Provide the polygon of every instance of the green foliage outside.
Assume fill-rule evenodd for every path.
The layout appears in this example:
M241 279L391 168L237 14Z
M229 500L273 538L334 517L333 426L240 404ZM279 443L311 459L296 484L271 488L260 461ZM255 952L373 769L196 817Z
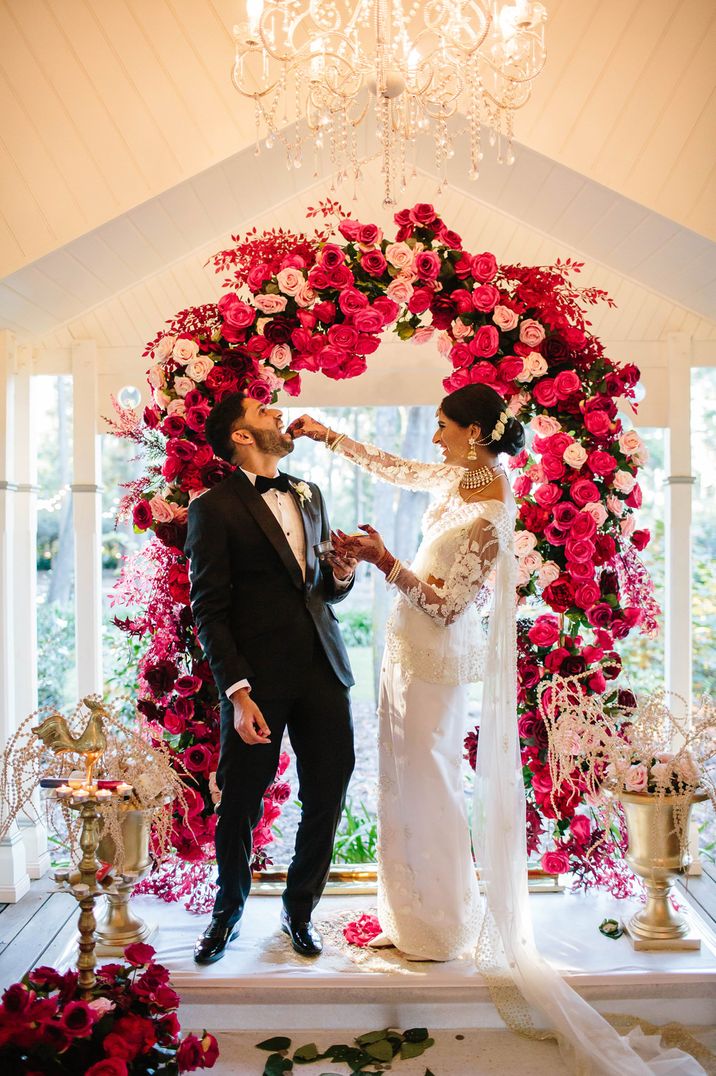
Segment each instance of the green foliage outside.
M374 812L362 802L357 809L349 798L344 809L344 814L334 841L333 862L351 864L375 863L377 855L377 820Z

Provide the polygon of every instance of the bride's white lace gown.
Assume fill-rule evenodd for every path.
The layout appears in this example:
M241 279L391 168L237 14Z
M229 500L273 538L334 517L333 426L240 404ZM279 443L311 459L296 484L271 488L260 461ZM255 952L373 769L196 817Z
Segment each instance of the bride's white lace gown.
M384 930L402 951L444 961L471 949L504 1019L511 1028L533 1035L536 1024L548 1023L570 1068L581 1076L704 1076L705 1069L688 1053L659 1045L659 1036L643 1036L637 1029L624 1039L540 957L533 934L528 892L525 832L525 793L517 729L514 505L491 500L464 503L458 489L462 468L409 461L344 438L336 451L383 479L408 489L429 491L435 496L423 519L423 538L411 568L402 567L395 580L399 596L388 623L380 692L379 797L379 917ZM484 683L473 809L473 839L485 895L481 902L475 881L461 774L467 683L482 677ZM488 635L481 625L490 607Z
M378 916L385 932L402 951L434 960L449 960L475 948L483 915L474 870L462 775L462 749L468 705L467 684L481 678L485 645L483 616L490 598L490 577L500 550L512 550L514 515L512 506L495 500L465 502L458 491L462 468L404 461L372 446L342 440L338 451L381 478L410 490L428 490L435 495L422 520L423 539L410 568L402 567L394 581L399 595L386 627L386 645L379 695L379 782L378 786L379 854Z

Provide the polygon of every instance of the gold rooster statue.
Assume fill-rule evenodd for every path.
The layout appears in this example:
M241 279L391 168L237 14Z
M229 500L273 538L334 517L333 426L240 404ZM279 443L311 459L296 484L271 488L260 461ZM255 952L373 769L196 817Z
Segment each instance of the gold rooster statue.
M91 713L84 730L77 738L72 735L64 716L58 713L53 713L38 726L32 728L32 732L40 738L48 748L57 754L68 752L80 754L85 758L87 788L91 787L93 769L96 762L106 749L107 740L103 724L104 708L101 700L91 695L82 699L83 704Z

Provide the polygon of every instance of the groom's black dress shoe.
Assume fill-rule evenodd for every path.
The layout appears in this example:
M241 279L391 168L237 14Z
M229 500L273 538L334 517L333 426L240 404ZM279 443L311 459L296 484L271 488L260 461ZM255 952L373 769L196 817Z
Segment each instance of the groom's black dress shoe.
M302 956L318 956L322 952L323 942L320 934L309 920L302 920L289 916L285 909L281 912L281 930L290 937L294 950Z
M222 958L227 943L238 936L240 929L239 921L241 913L221 914L214 915L204 933L198 938L194 948L194 961L199 964L210 964Z

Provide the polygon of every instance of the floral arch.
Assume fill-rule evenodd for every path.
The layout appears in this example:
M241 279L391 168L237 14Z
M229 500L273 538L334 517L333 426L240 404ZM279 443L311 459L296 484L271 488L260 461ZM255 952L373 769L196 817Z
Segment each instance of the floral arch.
M552 674L588 673L587 691L600 692L621 673L618 642L636 627L650 633L656 626L650 583L637 554L650 539L647 531L635 529L634 514L642 499L637 476L646 454L637 432L625 429L617 410L617 397L633 398L638 369L609 360L585 317L589 305L610 300L602 291L574 286L581 264L568 261L547 267L500 265L491 253L471 254L430 204L419 204L395 214L396 235L388 239L377 225L355 222L330 201L307 213L321 222L311 235L255 230L212 259L227 291L218 302L181 311L145 348L154 400L139 423L122 409L116 431L145 445L148 463L144 476L130 487L122 505L138 530L155 532L142 553L127 564L115 596L118 603L140 604L141 614L117 622L124 630L149 637L139 671L138 708L151 735L168 743L187 776L189 815L174 815L173 838L178 860L201 866L213 857L214 814L210 782L218 757L217 698L211 675L198 643L190 611L187 563L183 553L188 501L226 476L230 466L214 457L202 431L212 404L240 387L267 403L282 389L293 397L300 393L302 370L319 371L333 380L360 376L386 330L419 342L434 334L449 371L443 382L446 392L476 381L492 385L534 433L530 447L514 459L520 597L538 596L551 612L519 621L519 726L528 799L528 846L534 851L542 840L544 868L557 873L572 869L584 885L597 880L620 887L618 836L604 841L575 794L551 786L546 731L537 707L537 688ZM265 865L271 826L290 790L277 774L255 835L256 866ZM466 738L467 754L474 766L477 735Z

